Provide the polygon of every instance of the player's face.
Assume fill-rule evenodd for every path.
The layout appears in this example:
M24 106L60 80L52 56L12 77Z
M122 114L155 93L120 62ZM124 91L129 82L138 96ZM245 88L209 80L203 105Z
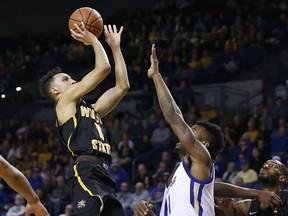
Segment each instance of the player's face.
M278 179L281 174L279 168L281 165L281 163L279 161L275 160L267 160L263 165L259 173L259 180L262 182L277 183L278 181Z
M59 73L54 76L54 79L52 87L53 88L57 89L60 93L64 92L65 91L71 86L77 82L74 80L68 75L64 73Z

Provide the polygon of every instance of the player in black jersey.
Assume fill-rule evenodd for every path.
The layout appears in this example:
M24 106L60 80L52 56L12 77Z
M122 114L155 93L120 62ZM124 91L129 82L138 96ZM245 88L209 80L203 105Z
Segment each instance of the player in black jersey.
M57 120L57 127L61 140L66 146L71 155L75 160L73 167L71 170L69 181L72 190L73 206L73 215L85 216L98 215L114 215L120 216L125 215L124 211L114 192L115 181L110 175L107 170L111 162L110 146L107 139L101 119L110 112L120 101L130 88L129 84L126 66L120 47L121 37L123 27L118 31L115 25L104 26L104 34L106 42L110 46L113 56L115 64L115 75L116 85L108 90L93 104L88 104L82 100L82 97L96 88L99 83L104 80L110 71L110 64L106 53L103 47L99 41L93 34L86 30L83 23L81 28L76 25L77 31L70 30L72 37L86 45L91 45L95 53L95 68L90 72L78 83L58 67L52 69L44 76L40 80L40 90L42 95L50 98L55 101L55 105Z
M284 164L277 160L267 160L263 165L259 173L259 181L263 186L261 190L274 192L276 194L280 197L282 201L281 205L277 208L271 208L260 203L258 199L252 199L242 200L234 203L230 200L226 200L221 204L221 208L224 212L226 216L270 216L288 216L288 191L283 188L287 179L287 169Z

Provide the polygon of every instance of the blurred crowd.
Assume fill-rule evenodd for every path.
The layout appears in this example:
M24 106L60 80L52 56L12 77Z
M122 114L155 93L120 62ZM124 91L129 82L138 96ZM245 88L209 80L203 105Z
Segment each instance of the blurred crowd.
M177 1L161 0L150 9L116 13L107 22L125 26L122 42L122 47L128 69L132 91L149 92L153 88L151 82L145 82L149 59L151 43L156 43L159 51L160 70L170 81L169 88L188 88L192 85L216 82L229 82L243 72L247 73L255 65L259 64L277 48L284 47L288 28L287 2L283 0L246 1L244 4L237 0L203 1L193 5L185 1ZM144 199L154 202L154 212L158 212L160 208L159 202L162 198L167 177L178 162L178 156L172 151L177 139L165 121L159 108L152 103L138 112L120 111L106 116L103 120L111 146L112 162L109 171L117 181L116 191L129 216L131 216L133 207L137 201ZM225 133L226 147L215 163L217 180L253 188L259 188L258 173L263 163L270 158L280 160L287 165L288 139L288 110L286 98L266 98L262 104L252 107L248 115L235 113L232 118L223 124L221 111L212 106L197 107L192 104L180 104L186 121L192 126L197 120L207 120L219 123ZM67 178L72 161L65 148L58 139L54 124L15 117L6 118L2 116L0 123L0 154L16 167L23 172L51 215L58 216L71 209L71 198ZM88 71L87 65L93 66L94 57L91 51L72 39L69 34L54 33L50 35L30 36L22 33L12 38L0 38L0 89L8 86L12 83L37 83L40 76L53 66L60 65L66 71L80 77ZM4 181L0 180L0 215L5 215L12 207L21 206L24 202L8 187ZM26 102L32 102L39 97L39 92L32 87ZM109 78L101 88L109 85Z
M246 1L244 5L242 1L232 0L221 0L217 1L207 0L200 1L170 0L160 0L153 7L131 11L120 11L105 20L104 24L115 24L119 26L124 25L124 32L122 38L122 48L128 68L131 85L131 90L147 91L153 87L147 80L146 71L149 65L149 55L152 42L157 45L161 72L171 81L171 88L178 88L183 80L192 84L199 84L231 81L242 74L253 73L249 70L262 63L269 55L273 55L275 51L285 47L288 27L287 8L287 2L283 0ZM32 36L26 33L18 33L13 37L0 39L0 74L1 80L0 85L3 89L20 84L34 83L34 88L30 88L27 101L40 97L36 89L38 80L47 70L56 65L62 66L64 71L79 78L89 70L89 66L93 67L94 56L92 49L85 49L84 45L74 40L66 29L62 32L52 30L50 35L41 34ZM105 44L103 35L99 38ZM105 82L109 86L109 79ZM105 88L104 84L101 88Z
M127 211L127 215L132 215L133 204L142 199L147 199L156 203L162 198L166 180L178 161L178 157L173 150L177 140L171 129L165 121L159 108L155 107L148 111L133 113L127 111L114 113L109 115L103 119L111 146L112 163L109 171L116 180L116 190ZM216 174L217 180L252 188L261 188L258 179L258 173L263 163L270 158L279 160L287 165L288 139L288 111L287 102L281 98L269 98L263 105L255 106L248 115L235 114L225 125L221 125L226 139L226 147L216 161ZM45 122L36 122L11 118L2 120L0 127L0 152L2 156L24 173L30 183L52 215L58 215L63 212L66 205L70 204L71 200L67 179L71 164L73 160L68 154L63 144L59 142L54 124L50 125ZM220 124L221 114L215 107L209 111L192 106L184 114L185 120L191 125L200 120L212 121ZM7 211L14 203L15 193L6 185L4 181L0 181L0 197L1 201L0 210ZM154 206L156 212L160 209L160 204Z

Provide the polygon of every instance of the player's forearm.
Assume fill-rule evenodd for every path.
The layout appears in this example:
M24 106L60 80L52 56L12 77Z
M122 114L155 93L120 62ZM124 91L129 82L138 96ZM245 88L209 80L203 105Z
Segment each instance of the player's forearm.
M105 51L102 45L96 37L95 36L94 42L93 40L92 46L94 50L95 56L95 69L102 70L106 70L111 67L109 63L109 60Z
M225 198L244 198L242 199L249 198L257 198L258 196L258 190L241 187L234 185L226 183L220 182L215 182L214 187L214 192L215 196Z
M111 48L115 65L115 73L116 87L122 91L123 91L123 94L127 93L128 89L129 91L130 86L128 77L126 64L120 47L114 47L116 48Z
M99 39L95 38L92 44L95 54L95 68L84 77L81 82L81 88L84 92L86 95L86 93L91 91L101 82L106 78L110 71L111 67L109 63L109 61L105 51L101 44L98 40Z
M34 204L38 202L39 200L38 196L36 194L26 178L20 171L13 167L10 164L5 175L3 178L10 187L25 198L29 204Z
M157 93L157 94L159 105L166 120L169 124L171 122L176 113L179 113L179 109L166 84L163 79L161 74L159 73L156 74L152 76L153 79Z

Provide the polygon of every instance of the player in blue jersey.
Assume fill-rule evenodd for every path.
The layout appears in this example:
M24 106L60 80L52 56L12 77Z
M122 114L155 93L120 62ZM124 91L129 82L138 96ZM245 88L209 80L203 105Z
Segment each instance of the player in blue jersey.
M224 137L219 126L209 122L200 121L191 127L185 122L181 111L177 105L161 75L158 68L158 61L155 48L153 44L150 58L151 64L147 74L153 81L155 85L159 104L162 112L166 120L170 125L173 131L178 138L186 153L182 161L172 174L166 187L160 213L160 216L176 216L180 215L185 216L215 216L214 205L214 177L215 179L214 162L215 158L224 146Z

